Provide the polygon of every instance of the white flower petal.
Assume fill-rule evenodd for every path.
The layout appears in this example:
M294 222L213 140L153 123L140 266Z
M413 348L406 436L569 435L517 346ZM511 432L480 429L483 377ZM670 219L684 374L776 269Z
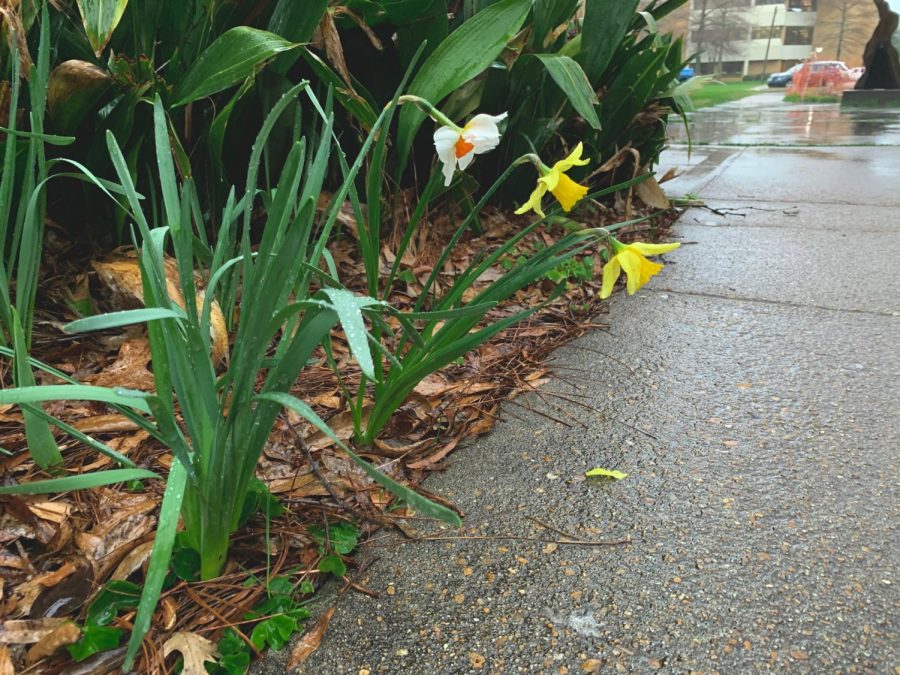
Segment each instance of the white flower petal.
M449 186L452 181L457 162L455 151L455 145L459 138L458 132L450 127L444 126L436 130L433 137L436 151L440 161L444 164L442 170L445 180L445 186Z
M470 152L465 155L461 157L457 160L458 164L460 170L464 170L473 162L476 152Z
M494 149L499 144L500 138L500 134L497 124L508 116L506 112L502 114L495 116L484 114L477 115L470 120L463 129L463 138L474 146L473 150L474 154L481 154Z

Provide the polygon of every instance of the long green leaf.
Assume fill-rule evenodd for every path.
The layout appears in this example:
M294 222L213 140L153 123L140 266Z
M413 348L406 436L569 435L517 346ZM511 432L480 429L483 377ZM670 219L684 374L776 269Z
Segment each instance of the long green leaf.
M77 4L82 18L82 22L90 44L96 56L99 57L111 37L121 18L128 4L128 0L78 0Z
M367 474L376 482L405 501L420 514L446 522L457 527L461 526L462 522L457 513L424 497L407 487L393 480L354 453L306 403L288 394L279 392L262 393L256 398L270 400L294 411L331 439Z
M590 81L595 84L604 73L615 51L628 30L636 12L640 0L586 0L581 46L580 60Z
M500 0L479 12L447 37L423 64L410 84L408 93L419 96L435 104L459 87L483 72L500 53L511 38L518 32L530 10L533 0ZM406 105L400 113L396 153L399 159L398 173L404 169L416 133L425 118L425 114L414 106Z
M576 111L595 129L600 129L600 121L594 106L599 104L596 94L581 66L574 60L566 56L561 56L550 54L535 54L545 67L551 77L565 94Z
M144 393L125 389L112 389L90 385L44 385L42 386L24 386L0 391L0 404L23 404L61 400L84 400L102 402L130 407L148 413L150 412Z
M44 494L80 490L139 479L160 478L154 472L143 469L130 469L116 469L29 483L17 485L0 487L0 494Z
M144 636L149 629L168 569L177 528L187 480L187 473L181 463L176 460L171 467L161 505L157 530L140 601L134 621L134 625L129 642L124 665L124 672L129 672Z
M153 307L113 312L76 320L63 326L63 331L67 333L77 333L114 328L168 318L184 319L187 315L181 310L168 309Z
M37 406L23 405L22 409L26 439L29 451L36 464L42 468L47 468L62 463L62 456L48 423L36 412L41 408ZM35 381L28 359L25 336L17 313L14 309L12 313L13 325L13 339L16 356L15 361L15 384L20 387L35 387Z
M221 91L253 75L263 63L277 54L299 46L269 32L245 26L238 26L227 31L220 36L205 50L191 67L177 86L174 95L174 105L179 106Z

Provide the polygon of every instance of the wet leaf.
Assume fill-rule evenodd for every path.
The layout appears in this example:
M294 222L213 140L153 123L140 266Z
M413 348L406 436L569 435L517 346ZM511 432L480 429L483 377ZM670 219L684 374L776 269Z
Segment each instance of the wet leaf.
M292 670L302 663L318 648L332 617L336 611L336 607L331 607L319 618L314 626L304 634L292 651L291 658L288 666L288 670Z
M118 647L120 641L125 631L118 628L105 626L87 625L82 630L81 638L76 642L66 646L69 653L75 662L80 662L97 653Z
M210 640L195 633L187 632L177 632L163 644L163 655L167 656L174 651L180 652L183 659L182 675L207 675L205 663L209 662L216 663L218 654L217 648Z
M602 468L595 468L585 472L585 477L608 477L617 480L621 480L628 476L628 474L617 470L610 470Z
M141 588L134 583L122 580L111 580L105 584L88 608L85 621L87 625L103 626L112 622L121 609L135 609L140 601Z

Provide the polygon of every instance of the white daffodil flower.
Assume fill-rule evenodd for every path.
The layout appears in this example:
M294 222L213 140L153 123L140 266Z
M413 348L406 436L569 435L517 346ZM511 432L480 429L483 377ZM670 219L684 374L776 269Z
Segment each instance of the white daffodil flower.
M434 132L434 143L439 158L443 165L442 173L445 179L445 186L450 186L456 167L463 171L471 164L475 155L484 153L494 149L499 144L500 138L498 123L507 117L508 113L504 112L500 115L477 114L462 128L452 125L441 126Z

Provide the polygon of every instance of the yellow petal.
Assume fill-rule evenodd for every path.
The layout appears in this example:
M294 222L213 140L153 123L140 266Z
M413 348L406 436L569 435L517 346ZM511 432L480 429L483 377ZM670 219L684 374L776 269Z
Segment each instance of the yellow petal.
M599 298L604 299L610 297L614 286L621 272L621 266L617 256L613 256L603 267L603 272L602 285Z
M583 149L583 145L580 141L571 153L564 159L557 162L553 167L554 170L566 171L574 166L583 166L589 164L590 159L582 159L581 156Z
M627 276L627 282L626 286L628 294L632 295L638 290L646 284L649 279L663 269L663 265L651 261L644 257L630 246L615 256L619 259L621 265Z
M557 185L551 189L553 194L563 207L564 211L568 212L588 193L588 188L577 183L570 178L565 173L560 173Z
M541 208L541 202L542 198L548 189L544 183L539 181L535 189L531 194L528 201L514 212L519 215L521 215L531 210L533 210L543 218L545 215Z
M659 255L676 249L680 247L680 243L655 244L651 244L640 242L636 242L629 245L634 249L643 255Z

